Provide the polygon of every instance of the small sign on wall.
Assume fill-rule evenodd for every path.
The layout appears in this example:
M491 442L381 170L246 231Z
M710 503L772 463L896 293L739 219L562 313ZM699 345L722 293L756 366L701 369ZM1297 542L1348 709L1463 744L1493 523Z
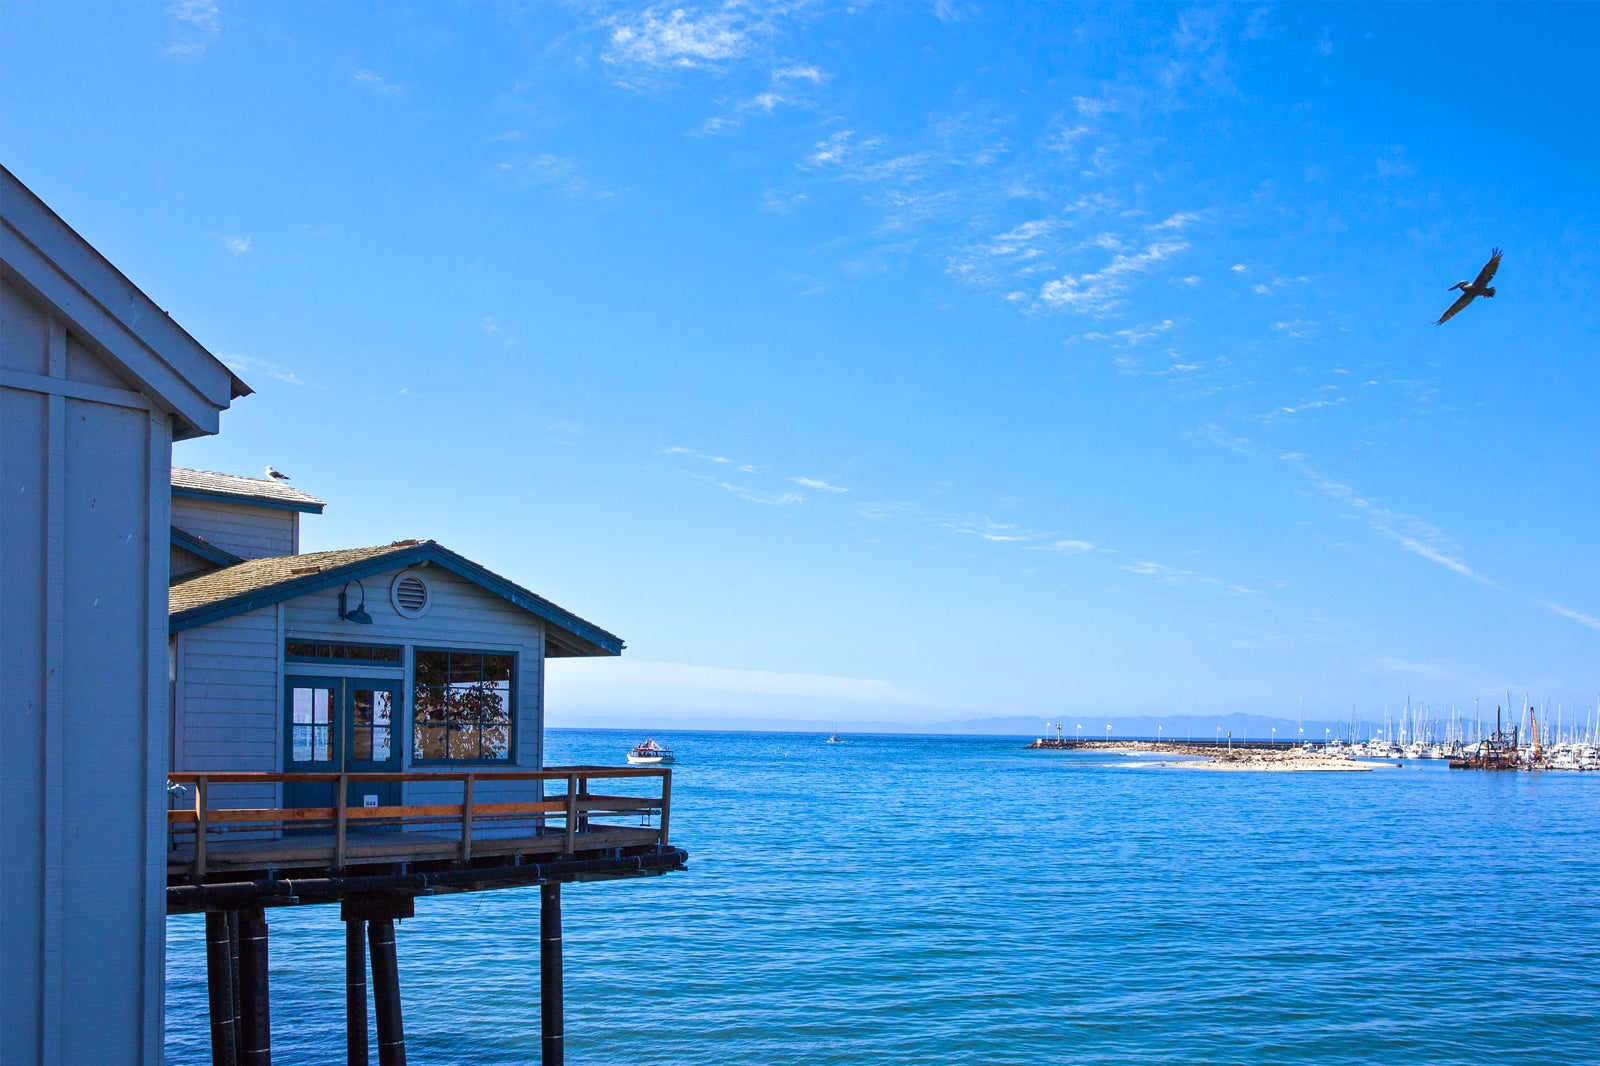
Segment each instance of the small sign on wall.
M363 794L363 808L375 808L379 806L377 794Z

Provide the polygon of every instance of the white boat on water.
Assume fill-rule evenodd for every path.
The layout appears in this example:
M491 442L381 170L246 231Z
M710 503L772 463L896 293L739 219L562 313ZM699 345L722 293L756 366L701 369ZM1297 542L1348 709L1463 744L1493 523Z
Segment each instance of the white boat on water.
M629 751L627 757L629 764L662 765L671 765L674 761L674 756L670 749L658 743L651 737Z

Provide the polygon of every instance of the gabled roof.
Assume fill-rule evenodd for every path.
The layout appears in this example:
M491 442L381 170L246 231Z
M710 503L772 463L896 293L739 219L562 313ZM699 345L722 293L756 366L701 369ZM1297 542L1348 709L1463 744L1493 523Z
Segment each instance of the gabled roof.
M212 499L272 508L320 514L325 506L323 501L277 481L177 467L173 467L171 473L172 495L177 498Z
M244 562L242 558L211 544L203 538L190 533L173 525L170 529L170 541L172 545L187 551L212 564L222 567L232 566Z
M66 322L77 339L174 417L173 439L185 439L218 432L220 411L252 390L210 353L4 167L0 165L0 268L8 278Z
M169 590L169 631L174 633L328 589L341 587L348 581L413 566L435 565L471 582L546 621L555 631L547 634L548 656L597 656L621 654L625 643L618 637L432 541L405 540L386 545L256 559L182 580Z

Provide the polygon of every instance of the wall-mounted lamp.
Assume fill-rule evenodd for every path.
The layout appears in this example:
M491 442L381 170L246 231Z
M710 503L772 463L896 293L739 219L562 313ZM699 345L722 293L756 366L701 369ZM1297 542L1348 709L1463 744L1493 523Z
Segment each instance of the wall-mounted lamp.
M373 618L365 611L364 592L364 586L357 578L348 581L338 595L338 612L341 619L357 624L364 625L373 624ZM359 588L360 596L358 606L353 609L347 609L347 592L351 584L355 584Z

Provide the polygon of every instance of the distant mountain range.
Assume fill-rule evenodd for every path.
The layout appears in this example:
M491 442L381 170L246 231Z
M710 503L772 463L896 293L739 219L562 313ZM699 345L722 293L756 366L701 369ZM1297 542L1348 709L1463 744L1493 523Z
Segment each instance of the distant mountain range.
M547 725L552 728L610 728L641 731L728 731L826 733L836 728L841 733L1014 736L1032 738L1057 735L1045 718L1026 716L1003 716L924 722L881 720L834 721L829 719L678 715L647 717L636 711L574 715L548 714ZM1237 713L1224 716L1138 716L1080 717L1062 721L1061 735L1105 739L1109 725L1111 739L1156 737L1201 740L1225 737L1230 730L1236 739L1322 739L1348 732L1348 724L1308 720L1301 725L1287 718Z

